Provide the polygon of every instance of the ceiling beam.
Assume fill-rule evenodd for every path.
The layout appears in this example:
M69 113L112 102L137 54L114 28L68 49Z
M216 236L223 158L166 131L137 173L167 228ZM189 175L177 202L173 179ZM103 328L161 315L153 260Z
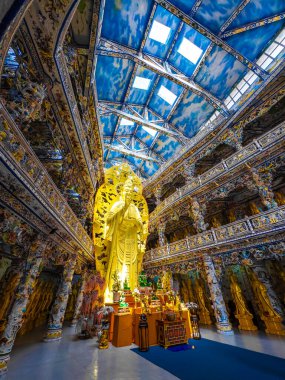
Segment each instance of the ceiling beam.
M160 126L152 122L146 120L117 109L112 108L103 104L103 103L99 102L99 107L104 111L106 110L118 116L134 122L140 125L145 126L152 129L167 135L177 137L178 133Z
M251 0L243 0L239 6L235 8L231 15L230 16L227 20L222 26L219 33L219 36L224 32L233 21L242 11Z
M135 76L137 69L138 64L136 62L133 68L132 74L128 83L127 89L125 94L124 97L124 102L127 100L132 87L133 82L135 78ZM113 134L113 136L111 142L113 141L118 129L120 125L121 120L121 116L119 116L117 120ZM106 159L108 159L109 153L108 151Z
M282 12L282 13L269 17L250 23L241 26L230 30L224 33L220 36L221 39L225 38L250 30L272 23L285 19L285 12Z
M141 159L145 161L149 161L161 163L160 161L152 157L146 155L139 152L133 151L135 150L128 149L121 147L108 144L104 144L105 149L106 149L118 152L123 154L126 155L134 156L135 157Z
M209 94L206 90L202 89L195 83L185 76L178 75L170 72L165 69L162 64L150 59L145 55L132 52L130 49L126 49L122 46L104 39L100 39L100 45L96 48L96 53L100 55L110 56L125 59L129 59L150 70L157 74L170 80L180 86L194 93L203 98L208 102L216 109L220 111L223 109L223 105L221 101L220 101L212 95Z
M193 17L195 15L203 0L196 0L190 12L191 17Z
M88 58L86 71L84 89L84 97L88 97L90 87L90 83L91 83L94 76L96 63L97 59L95 53L95 48L98 43L101 33L102 26L104 13L105 4L105 0L93 0L93 4L92 19L91 25L89 45L88 54Z
M251 61L245 57L225 42L219 37L217 36L204 26L190 16L186 14L167 0L155 0L158 4L172 13L183 21L188 25L206 37L228 53L235 57L239 61L249 69L253 71L256 74L263 79L265 79L270 75L255 63Z

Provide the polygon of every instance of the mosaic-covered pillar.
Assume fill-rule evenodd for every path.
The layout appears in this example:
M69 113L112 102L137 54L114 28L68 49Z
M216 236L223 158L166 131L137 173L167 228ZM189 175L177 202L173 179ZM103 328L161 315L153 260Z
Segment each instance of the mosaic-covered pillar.
M77 299L75 305L74 313L73 318L71 324L71 326L75 326L77 323L80 317L81 311L81 309L83 302L84 291L86 283L86 275L85 271L82 275L82 280L81 285L79 289Z
M217 279L214 264L211 257L204 255L203 259L206 276L210 292L215 316L216 320L217 331L223 334L232 335L233 333L231 324L230 324L225 304L221 290L220 285Z
M161 202L161 186L159 185L157 185L154 190L154 195L157 207Z
M252 271L248 271L256 301L257 306L260 314L260 318L264 321L266 328L266 333L278 335L285 335L285 329L281 322L284 318L284 312L282 308L281 304L273 289L270 281L270 277L264 265L262 264L252 266Z
M196 198L192 198L191 201L191 207L192 215L194 222L194 226L196 229L198 233L204 232L207 228L208 224L205 223L204 219L204 215L206 210L206 206L205 204L201 205L197 200Z
M158 226L157 227L158 238L159 242L159 246L161 247L167 244L167 242L165 234L166 224L163 222L159 222Z
M182 175L184 176L186 184L188 184L193 180L195 171L195 163L191 163L193 164L186 164L184 165Z
M238 150L240 150L244 147L242 145L242 141L243 129L241 128L237 129L228 129L226 132L220 139L221 142L233 147L234 148Z
M257 169L252 168L254 169L251 169L253 181L258 190L259 195L262 202L266 207L268 209L270 209L278 206L275 200L274 199L274 194L272 190L272 175L269 171L261 176Z
M43 253L47 245L38 239L32 246L23 272L20 281L18 288L15 295L15 300L9 314L6 326L0 340L0 375L5 373L7 370L7 362L9 361L11 352L15 341L18 330L21 328L23 321L23 317L30 297L33 292L34 287L41 270L41 265L43 261Z
M69 295L72 287L72 282L76 261L76 257L72 256L65 266L63 272L62 279L60 284L51 310L49 319L47 332L44 340L47 342L60 340L62 336L62 328Z

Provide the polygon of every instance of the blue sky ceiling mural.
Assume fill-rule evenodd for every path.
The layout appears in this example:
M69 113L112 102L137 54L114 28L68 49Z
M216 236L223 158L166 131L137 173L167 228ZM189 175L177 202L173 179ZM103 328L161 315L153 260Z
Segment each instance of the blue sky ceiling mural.
M108 0L102 2L103 20L95 52L97 56L94 87L99 103L101 129L104 141L104 159L106 168L126 161L140 177L149 178L166 162L175 158L175 154L190 142L191 138L220 115L218 120L230 117L242 104L243 96L253 93L272 72L284 54L285 34L284 30L285 10L285 0L248 0L199 1L189 0L156 1L146 0Z

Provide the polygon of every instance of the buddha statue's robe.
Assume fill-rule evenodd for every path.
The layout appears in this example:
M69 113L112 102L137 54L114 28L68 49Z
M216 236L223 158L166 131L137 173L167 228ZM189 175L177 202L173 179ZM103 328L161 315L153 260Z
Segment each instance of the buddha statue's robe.
M138 248L138 235L142 230L142 220L138 208L131 202L127 205L124 200L120 200L113 205L108 213L107 218L105 238L110 242L108 264L106 279L109 290L112 290L112 274L116 271L122 276L121 279L123 282L126 278L130 288L133 291L137 286L138 275L141 267L142 255Z

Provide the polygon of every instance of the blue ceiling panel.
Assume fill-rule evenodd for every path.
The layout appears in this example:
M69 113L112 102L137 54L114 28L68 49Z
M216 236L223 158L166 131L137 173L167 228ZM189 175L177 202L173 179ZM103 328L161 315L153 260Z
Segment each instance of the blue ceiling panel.
M247 58L253 61L260 55L264 48L267 44L282 27L284 24L284 20L266 25L262 27L246 31L240 34L234 35L226 39L227 43L238 51Z
M154 139L154 136L153 136L146 131L144 130L142 126L139 126L137 132L136 131L136 136L141 140L149 147L150 147Z
M220 30L222 26L227 20L231 15L236 7L239 6L242 0L227 0L219 1L207 0L203 0L194 17L198 21L212 31L217 34Z
M151 71L140 66L139 65L136 72L136 76L146 78L151 80L148 90L145 90L132 87L128 98L128 102L138 104L145 104L152 89L155 80L157 76L156 74Z
M163 86L173 93L178 97L180 97L179 96L183 90L183 88L175 83L165 78L161 78L159 81L153 94L150 101L149 106L154 112L158 113L161 117L166 118L170 112L173 107L173 106L168 103L158 95L161 86Z
M143 161L140 159L136 157L132 156L128 156L128 158L129 162L133 164L135 167L139 167L142 163Z
M160 135L158 139L156 141L154 147L154 151L159 154L165 159L168 160L176 153L179 148L181 148L181 144L176 140L173 138L169 136L164 135Z
M122 153L116 151L110 150L109 149L108 159L110 160L122 157L123 156Z
M116 139L114 139L113 144L115 146L122 146L122 142L123 143L127 145L130 141L130 139L128 136L127 138L118 136L119 139L120 137L120 141Z
M133 134L136 128L136 124L132 124L134 125L119 125L117 130L116 133L116 134L121 136L122 135L128 135Z
M214 46L208 57L206 58L205 63L200 70L196 76L195 81L200 85L217 97L223 100L230 92L235 83L242 77L246 70L246 67L232 56L218 46Z
M173 38L178 27L180 23L180 20L170 12L160 6L158 6L155 13L154 20L170 28L170 33L168 39L165 44L164 44L153 39L147 38L146 43L144 47L143 52L157 57L163 59L165 58L171 45Z
M196 67L199 63L208 46L210 45L210 40L189 26L184 24L182 29L176 42L173 49L172 53L169 58L169 62L175 67L185 74L185 75L190 76L194 71ZM178 52L180 45L183 40L183 37L190 41L204 51L195 65Z
M102 56L98 56L95 78L96 77L97 94L99 100L122 101L124 97L128 83L130 79L134 65L132 61L126 59L116 58L108 56Z
M138 50L144 36L144 32L146 28L153 4L152 0L106 0L102 29L102 37L133 48Z
M116 123L117 123L118 117L112 114L105 116L103 114L100 118L104 137L105 136L112 136L114 132Z
M182 100L175 111L170 120L171 124L174 125L183 133L188 137L193 137L198 131L201 125L207 121L215 110L212 105L207 102L201 97L189 92Z
M196 1L197 0L170 0L169 2L171 3L182 10L184 13L188 14L190 13L192 8Z
M257 21L263 18L272 16L281 12L285 12L285 0L251 0L246 6L243 10L229 26L227 29L228 30L238 27L251 22Z
M155 162L147 161L146 160L142 166L142 171L148 175L148 176L152 176L159 168L159 165Z

